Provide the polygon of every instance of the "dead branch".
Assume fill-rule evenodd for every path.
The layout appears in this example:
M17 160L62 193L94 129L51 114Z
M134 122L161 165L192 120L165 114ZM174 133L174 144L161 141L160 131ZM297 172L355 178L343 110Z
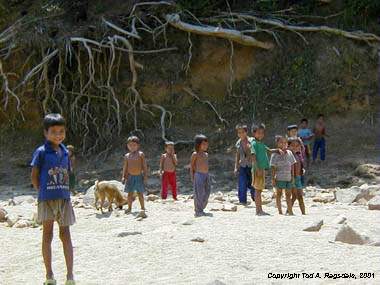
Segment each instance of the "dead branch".
M4 103L4 110L8 109L7 108L8 103L9 99L9 95L10 95L15 98L15 99L17 103L16 108L20 113L20 107L21 103L19 98L9 87L9 83L8 78L3 69L2 61L0 59L0 77L2 77L3 81L3 89L5 94Z
M217 116L219 120L222 124L228 124L228 123L219 113L216 109L214 105L209 101L207 100L203 100L198 97L189 87L184 87L183 90L191 96L193 97L202 103L208 105L214 112Z
M176 28L184 31L201 35L212 36L222 38L236 42L240 44L248 46L252 46L262 48L267 50L273 48L273 44L269 42L263 42L256 39L250 36L245 35L241 32L237 30L230 29L226 29L221 27L209 26L202 26L190 24L185 22L181 21L179 14L166 14L166 19L169 24Z
M103 22L109 27L121 33L130 37L132 37L141 40L141 38L137 33L136 29L134 27L134 23L132 26L132 32L129 32L115 25L108 21L103 18Z

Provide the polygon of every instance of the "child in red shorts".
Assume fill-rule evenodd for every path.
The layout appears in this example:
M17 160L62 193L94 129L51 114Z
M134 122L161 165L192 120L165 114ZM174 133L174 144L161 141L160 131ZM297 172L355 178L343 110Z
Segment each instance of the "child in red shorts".
M165 144L165 153L162 154L160 160L160 175L162 178L162 190L161 195L162 199L166 199L168 192L168 188L170 185L172 192L172 196L174 200L177 200L177 194L176 175L177 157L175 153L174 146L174 142L166 141Z

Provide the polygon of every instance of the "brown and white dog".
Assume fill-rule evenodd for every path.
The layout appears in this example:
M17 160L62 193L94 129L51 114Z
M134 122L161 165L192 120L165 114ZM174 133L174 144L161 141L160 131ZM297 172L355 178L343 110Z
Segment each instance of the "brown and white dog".
M126 204L127 203L127 199L123 196L122 192L117 188L117 186L109 181L100 181L99 183L98 179L95 183L95 189L94 193L95 197L95 207L98 211L98 206L97 206L99 199L100 201L100 209L103 214L103 207L105 199L107 198L109 205L107 210L112 211L112 203L115 203L117 207L122 208L122 206Z

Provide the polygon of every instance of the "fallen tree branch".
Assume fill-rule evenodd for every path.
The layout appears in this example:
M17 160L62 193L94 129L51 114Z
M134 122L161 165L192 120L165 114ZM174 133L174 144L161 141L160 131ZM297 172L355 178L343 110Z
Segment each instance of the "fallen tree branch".
M233 41L246 46L250 46L262 48L267 50L272 49L274 45L269 42L263 42L256 39L250 36L245 35L241 32L237 30L230 29L226 29L221 27L209 26L203 26L190 24L185 22L181 21L179 14L166 14L166 19L169 24L176 28L184 31L201 35L213 36Z
M109 27L121 33L134 38L141 40L141 38L137 33L137 32L135 28L133 23L133 25L132 32L129 32L119 27L108 21L103 18L103 22ZM133 22L134 24L134 21Z

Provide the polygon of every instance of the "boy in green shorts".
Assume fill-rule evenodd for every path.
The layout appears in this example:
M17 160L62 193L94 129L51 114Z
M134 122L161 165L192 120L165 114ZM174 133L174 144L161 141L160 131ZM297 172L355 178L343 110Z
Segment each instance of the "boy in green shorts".
M262 210L262 200L261 196L262 192L265 187L265 170L269 168L269 163L268 152L270 153L275 152L282 153L282 151L277 149L271 149L265 145L263 141L265 134L265 127L264 123L259 125L252 125L252 132L254 139L251 143L252 163L253 163L252 172L252 185L255 190L256 215L262 216L263 215L270 215Z

